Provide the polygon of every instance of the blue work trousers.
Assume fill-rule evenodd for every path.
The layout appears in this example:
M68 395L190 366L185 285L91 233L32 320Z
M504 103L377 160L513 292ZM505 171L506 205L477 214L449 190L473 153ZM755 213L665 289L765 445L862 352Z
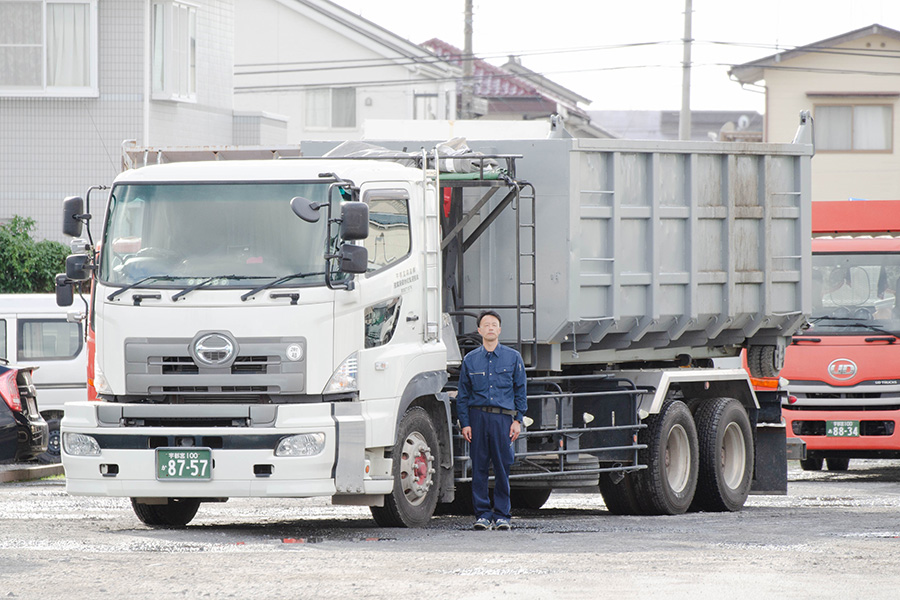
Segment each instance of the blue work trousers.
M472 431L472 440L470 444L470 454L473 470L472 492L475 517L495 520L499 518L510 519L510 498L509 471L514 458L514 448L509 436L513 418L511 415L490 413L472 407L468 414ZM492 465L494 473L494 495L492 508L489 493L489 469Z

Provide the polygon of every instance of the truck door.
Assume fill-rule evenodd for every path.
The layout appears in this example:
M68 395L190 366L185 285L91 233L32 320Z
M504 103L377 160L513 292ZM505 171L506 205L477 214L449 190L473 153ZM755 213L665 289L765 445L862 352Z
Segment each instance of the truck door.
M410 216L410 194L405 188L363 189L362 199L369 205L370 233L363 243L368 251L369 268L367 273L358 279L364 319L364 349L360 357L360 377L375 384L372 389L376 397L396 397L406 365L421 352L423 318L422 311L421 258L416 250Z

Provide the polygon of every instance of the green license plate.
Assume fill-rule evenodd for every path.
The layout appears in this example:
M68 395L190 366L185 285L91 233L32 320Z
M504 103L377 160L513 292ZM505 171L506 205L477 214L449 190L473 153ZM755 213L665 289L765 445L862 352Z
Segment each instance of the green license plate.
M156 452L156 476L158 480L211 480L211 471L212 465L210 448L158 448Z
M859 437L859 421L826 421L826 436L831 437Z

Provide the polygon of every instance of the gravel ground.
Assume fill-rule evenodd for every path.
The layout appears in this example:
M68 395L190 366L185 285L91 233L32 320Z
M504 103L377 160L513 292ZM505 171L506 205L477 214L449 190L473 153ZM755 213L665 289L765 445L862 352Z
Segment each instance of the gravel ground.
M897 598L900 577L900 461L853 461L849 472L803 472L792 462L788 496L751 496L742 513L695 513L671 517L621 517L608 514L598 494L553 494L543 510L514 515L512 532L474 532L469 517L441 516L420 530L378 529L365 508L332 506L327 500L267 500L233 499L223 504L204 504L187 530L154 530L139 523L126 499L69 497L62 478L32 482L0 484L0 598L147 598L424 598L428 599L601 598L627 594L639 598L695 599L789 598Z

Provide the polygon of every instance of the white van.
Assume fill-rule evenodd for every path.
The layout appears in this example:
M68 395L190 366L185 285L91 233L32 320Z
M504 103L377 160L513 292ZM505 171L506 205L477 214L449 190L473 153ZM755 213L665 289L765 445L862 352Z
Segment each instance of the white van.
M84 307L77 304L70 307L57 307L55 294L0 294L0 357L16 364L36 366L33 377L37 393L38 409L48 424L50 432L47 452L38 458L43 462L59 462L59 425L66 402L87 400L86 370L87 358L84 337Z

